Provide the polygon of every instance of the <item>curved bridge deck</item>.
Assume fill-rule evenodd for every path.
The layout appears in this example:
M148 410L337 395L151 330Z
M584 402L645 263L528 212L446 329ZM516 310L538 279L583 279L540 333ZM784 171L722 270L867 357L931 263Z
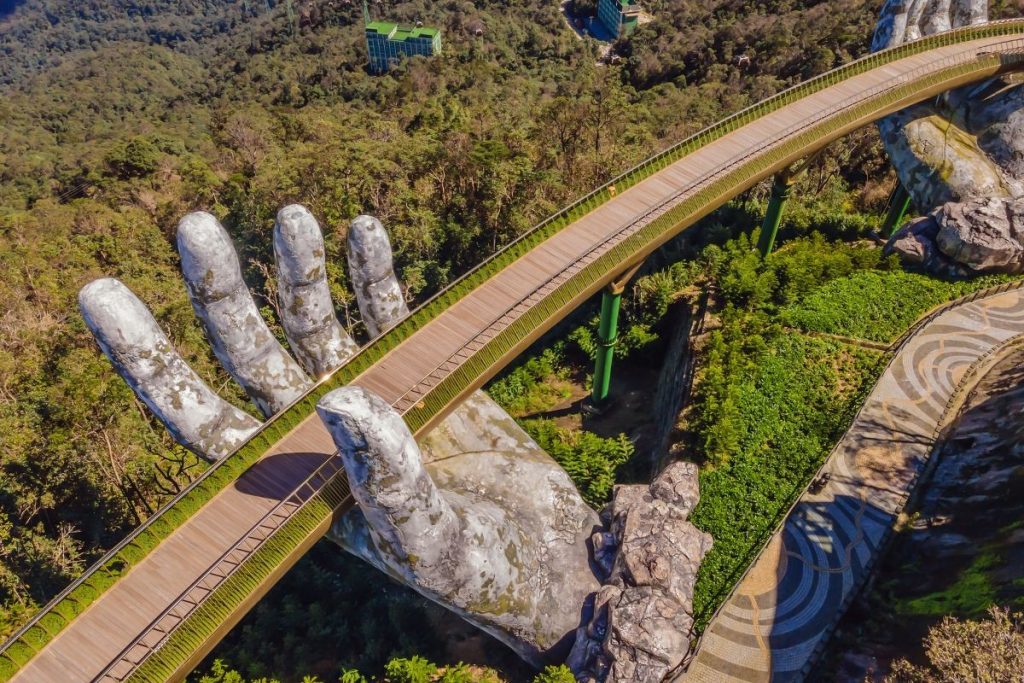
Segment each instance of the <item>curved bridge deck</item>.
M1006 55L1021 51L1024 24L997 36L949 43L866 70L746 122L616 195L527 252L414 333L353 381L390 401L421 433L572 309L673 236L736 195L803 156L884 115L957 86L987 78L1008 68ZM189 518L52 639L14 675L14 680L33 683L128 679L155 680L183 677L294 561L329 528L331 517L352 504L331 440L314 413L289 432L258 463ZM484 351L492 354L487 364L446 393L442 406L426 418L416 415L439 387L474 365ZM246 584L237 569L260 547L276 558L256 582ZM294 528L286 525L301 511L317 510L316 521ZM239 601L220 600L228 588L247 597ZM495 353L489 343L500 337L505 344ZM197 614L217 626L199 628ZM613 254L616 266L606 265Z

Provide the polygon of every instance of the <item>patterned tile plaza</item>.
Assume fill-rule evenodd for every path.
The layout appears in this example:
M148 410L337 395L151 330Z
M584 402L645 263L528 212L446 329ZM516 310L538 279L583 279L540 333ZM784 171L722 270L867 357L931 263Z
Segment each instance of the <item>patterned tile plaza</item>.
M775 534L709 626L687 673L678 679L687 683L720 682L801 681L846 605L859 589L909 492L925 466L950 405L969 369L1005 342L1024 333L1024 291L1015 289L950 308L926 323L898 350L848 431L829 457L823 470L831 477L818 493L804 492L780 531Z

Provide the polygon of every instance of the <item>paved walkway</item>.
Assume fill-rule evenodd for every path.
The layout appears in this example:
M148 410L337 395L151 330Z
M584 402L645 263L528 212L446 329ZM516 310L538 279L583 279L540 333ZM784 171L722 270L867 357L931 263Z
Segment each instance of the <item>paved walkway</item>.
M832 477L819 493L805 492L779 532L770 541L707 630L688 672L678 679L687 683L803 680L839 617L859 590L908 495L926 463L941 427L957 411L946 408L956 403L968 370L1008 339L1024 334L1024 291L1017 289L954 307L928 322L898 350L849 430L832 453L824 469Z
M1024 28L1010 21L1012 34L969 40L952 36L948 44L846 76L842 81L796 99L704 145L615 196L541 242L418 329L351 382L379 395L407 417L417 418L417 431L427 429L561 318L631 264L640 262L656 247L756 181L831 140L907 104L1018 65L1011 57L1024 48ZM325 477L319 468L335 462L333 442L314 414L275 444L269 455L196 513L44 646L42 632L20 644L38 653L15 676L17 683L123 680L159 653L156 662L173 662L182 670L203 654L252 602L220 587L271 538L289 548L288 560L277 564L279 570L299 556L308 537L276 535L310 494L342 478ZM193 619L201 604L229 605L215 630L211 620ZM248 577L262 576L251 597L277 579L265 566L254 563ZM598 273L607 254L616 256L617 268ZM1006 67L985 56L994 53L1006 56ZM309 476L313 481L288 492Z

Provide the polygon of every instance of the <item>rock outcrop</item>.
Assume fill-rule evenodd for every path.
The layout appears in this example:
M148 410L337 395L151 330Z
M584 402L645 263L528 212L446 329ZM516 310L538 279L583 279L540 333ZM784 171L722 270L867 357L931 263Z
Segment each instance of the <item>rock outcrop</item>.
M978 272L1024 272L1024 216L1016 205L1024 199L1024 90L998 79L955 90L933 100L908 108L878 122L881 137L901 182L925 217L896 231L886 247L905 261L940 275L965 276ZM884 49L943 30L988 21L988 0L926 0L908 3L904 0L886 0L874 35L872 49Z
M680 664L688 650L692 625L692 596L698 568L713 542L709 535L698 530L687 518L699 500L697 468L691 463L678 462L671 465L649 486L616 486L613 500L601 515L607 528L594 534L593 543L596 563L607 573L602 577L604 585L591 597L592 615L579 631L568 663L580 681L658 681Z

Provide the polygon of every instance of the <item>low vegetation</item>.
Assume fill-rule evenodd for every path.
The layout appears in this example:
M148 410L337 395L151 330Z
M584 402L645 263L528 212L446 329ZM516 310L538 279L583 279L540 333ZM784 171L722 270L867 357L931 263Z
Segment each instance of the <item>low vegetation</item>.
M977 620L963 620L948 616L930 630L923 643L928 663L924 665L913 664L904 659L896 663L891 674L885 678L886 683L959 683L969 681L982 683L1024 680L1024 615L994 606L988 609L988 618Z
M523 426L542 448L566 470L576 485L585 501L593 507L600 508L610 499L612 488L616 481L616 470L630 460L634 452L634 447L624 433L614 438L603 438L589 431L557 427L551 420L543 419L525 420Z
M471 666L461 663L449 666L439 666L418 655L408 658L394 658L385 664L382 676L367 677L355 669L346 669L338 679L322 679L314 675L306 675L301 678L301 683L329 683L334 680L338 683L504 683L505 679L496 671L485 667ZM280 683L278 679L263 677L248 679L237 671L232 669L223 661L218 659L213 662L208 673L196 678L194 683ZM575 683L575 678L565 665L547 667L533 678L533 683Z
M521 417L549 410L567 399L571 396L571 369L565 362L565 343L556 344L527 359L506 372L497 380L488 384L487 393L511 415L515 417Z
M892 342L926 311L958 297L1011 280L1011 276L986 276L970 280L949 282L919 274L898 270L880 271L872 270L853 274L848 277L832 281L798 304L785 308L779 317L783 323L800 329L859 338L879 342Z

